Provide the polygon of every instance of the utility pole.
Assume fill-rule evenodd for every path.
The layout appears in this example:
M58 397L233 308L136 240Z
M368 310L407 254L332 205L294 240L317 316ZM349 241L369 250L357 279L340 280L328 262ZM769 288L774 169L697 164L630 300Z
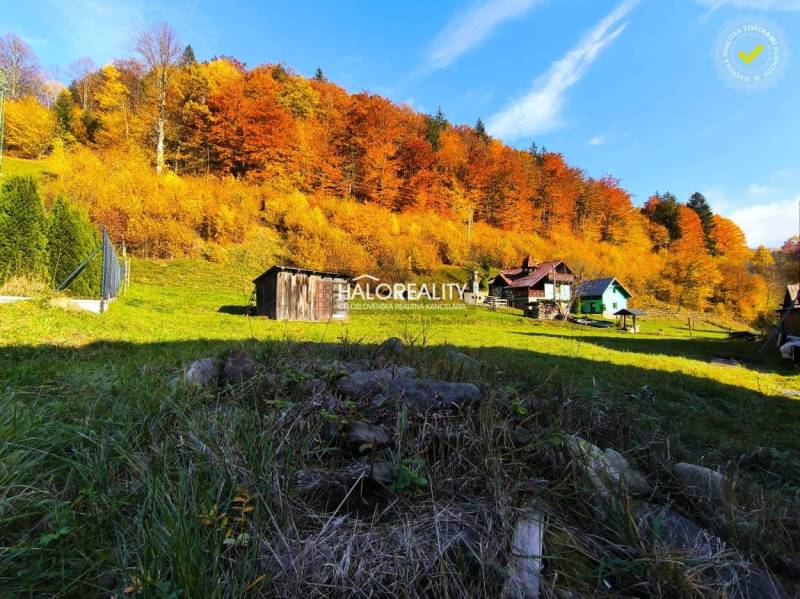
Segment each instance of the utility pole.
M3 154L4 134L4 104L6 87L7 77L4 70L0 69L0 177L2 177Z

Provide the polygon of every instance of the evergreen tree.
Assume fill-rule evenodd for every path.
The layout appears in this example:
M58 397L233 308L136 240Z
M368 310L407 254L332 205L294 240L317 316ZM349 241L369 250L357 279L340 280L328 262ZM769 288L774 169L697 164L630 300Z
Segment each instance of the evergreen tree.
M488 141L489 137L482 119L478 118L474 129L476 134L484 141Z
M15 275L43 278L47 277L47 220L34 177L9 177L0 190L0 281Z
M48 258L51 277L54 285L60 285L87 258L91 255L100 243L99 235L87 216L71 207L64 199L60 198L54 203L49 216L48 241ZM67 288L79 297L95 297L99 296L102 264L101 257L98 253L92 259L78 277Z
M178 61L178 65L183 67L192 65L197 63L196 58L193 48L189 43L185 48L181 56Z
M650 220L665 227L669 233L671 241L681 238L680 215L680 205L673 194L667 192L663 194L656 193L645 205L644 211Z
M73 139L73 120L74 103L72 94L68 89L64 89L58 95L53 105L53 111L55 115L59 134L64 138Z
M714 214L705 197L700 192L694 192L687 203L687 206L696 212L700 219L702 225L706 247L714 256L717 252L716 243L713 237L714 225Z
M447 127L448 123L440 107L435 116L426 115L426 138L434 151L438 151L441 145L440 142L440 133Z
M315 81L321 82L325 81L325 77L321 68L318 67L315 72L314 77Z

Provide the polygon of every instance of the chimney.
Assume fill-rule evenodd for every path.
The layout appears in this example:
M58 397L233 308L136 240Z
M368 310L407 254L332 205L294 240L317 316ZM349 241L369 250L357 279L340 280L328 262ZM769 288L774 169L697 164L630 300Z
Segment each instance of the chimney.
M472 284L472 289L473 297L477 297L477 296L479 292L479 282L478 273L477 271L473 271Z

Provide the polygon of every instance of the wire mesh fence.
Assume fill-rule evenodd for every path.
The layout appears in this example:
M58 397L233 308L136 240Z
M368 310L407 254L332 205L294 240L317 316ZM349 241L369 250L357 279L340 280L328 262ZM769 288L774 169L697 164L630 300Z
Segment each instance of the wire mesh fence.
M120 259L114 246L105 228L102 234L102 263L101 300L109 300L115 298L123 291L128 279L128 262L123 249L123 258Z

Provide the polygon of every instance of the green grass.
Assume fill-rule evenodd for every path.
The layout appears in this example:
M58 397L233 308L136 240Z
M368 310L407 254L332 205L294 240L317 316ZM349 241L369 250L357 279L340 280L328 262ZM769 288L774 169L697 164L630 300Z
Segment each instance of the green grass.
M575 389L578 396L586 398L599 394L613 396L622 402L648 384L656 394L656 402L640 407L688 436L713 448L722 445L777 445L798 451L800 445L790 422L800 404L788 398L787 391L800 391L800 378L790 362L780 358L772 345L760 353L762 344L727 340L727 329L707 323L696 324L691 339L685 319L642 319L640 335L559 322L539 323L512 312L492 312L481 307L451 312L353 311L347 324L280 322L244 316L241 312L250 294L253 272L241 273L234 267L195 261L135 261L131 290L102 317L33 304L19 304L1 308L6 316L0 322L0 339L7 352L31 351L32 359L10 362L9 380L25 385L64 375L62 363L48 359L49 346L78 357L88 352L94 361L101 346L128 346L141 364L163 355L162 365L177 367L211 349L246 340L285 340L335 342L342 337L374 344L392 335L424 336L428 345L450 345L473 350L481 359L495 364L510 378L534 385L554 377ZM740 360L742 366L728 367L709 363L714 357ZM115 351L108 351L109 363L114 364Z
M36 160L19 158L7 156L3 156L2 163L2 176L31 176L40 177L49 174L49 163L47 159Z
M738 548L780 564L780 555L799 550L785 516L773 517L763 502L792 496L800 487L800 438L796 433L800 404L786 392L800 389L795 368L770 346L726 339L727 329L703 322L690 336L684 319L643 319L639 335L559 323L539 323L513 313L474 308L449 312L353 311L348 323L330 324L277 322L243 315L254 272L198 261L135 261L131 289L102 316L65 310L42 301L0 306L0 439L0 587L12 594L119 595L126 586L147 596L242 596L248 588L261 595L280 587L304 594L310 573L320 568L307 553L336 541L318 538L331 526L330 514L318 512L287 483L295 469L345 464L333 449L319 449L315 439L331 414L308 404L302 385L331 343L341 341L357 356L371 356L375 342L397 335L413 346L408 358L424 375L478 381L488 399L516 398L511 416L488 400L475 419L466 420L466 440L449 454L431 441L431 430L456 423L410 421L402 463L418 464L431 489L405 492L390 511L350 526L363 542L367 536L453 500L452 488L469 497L470 509L499 510L499 542L488 545L488 560L502 561L512 506L533 496L549 507L553 527L586 532L582 574L560 574L585 595L607 591L600 581L611 580L617 590L633 589L642 576L669 586L658 569L665 564L619 532L597 527L591 503L567 490L568 475L552 445L559 434L576 432L634 455L638 464L669 487L663 461L689 460L716 466L734 463L755 447L769 448L779 465L741 471L769 488L753 511L761 516L757 527L713 523L716 533L735 540ZM212 393L168 386L170 378L190 361L242 346L259 358L267 372L255 387ZM491 595L499 588L495 567L477 581L453 561L430 578L432 594ZM225 545L223 526L203 524L215 507L231 515L242 487L258 497L246 528L254 541L242 547ZM525 455L509 449L502 431L510 418L536 432L535 451ZM486 364L473 379L446 366L443 347L456 347ZM391 568L403 584L411 584L410 563L400 562ZM305 562L282 563L282 556L303 546ZM341 418L360 417L369 408L347 405ZM739 359L743 366L727 367L709 363L715 357ZM546 568L551 581L562 566L557 559ZM553 480L541 489L530 482ZM649 385L654 398L639 395Z

